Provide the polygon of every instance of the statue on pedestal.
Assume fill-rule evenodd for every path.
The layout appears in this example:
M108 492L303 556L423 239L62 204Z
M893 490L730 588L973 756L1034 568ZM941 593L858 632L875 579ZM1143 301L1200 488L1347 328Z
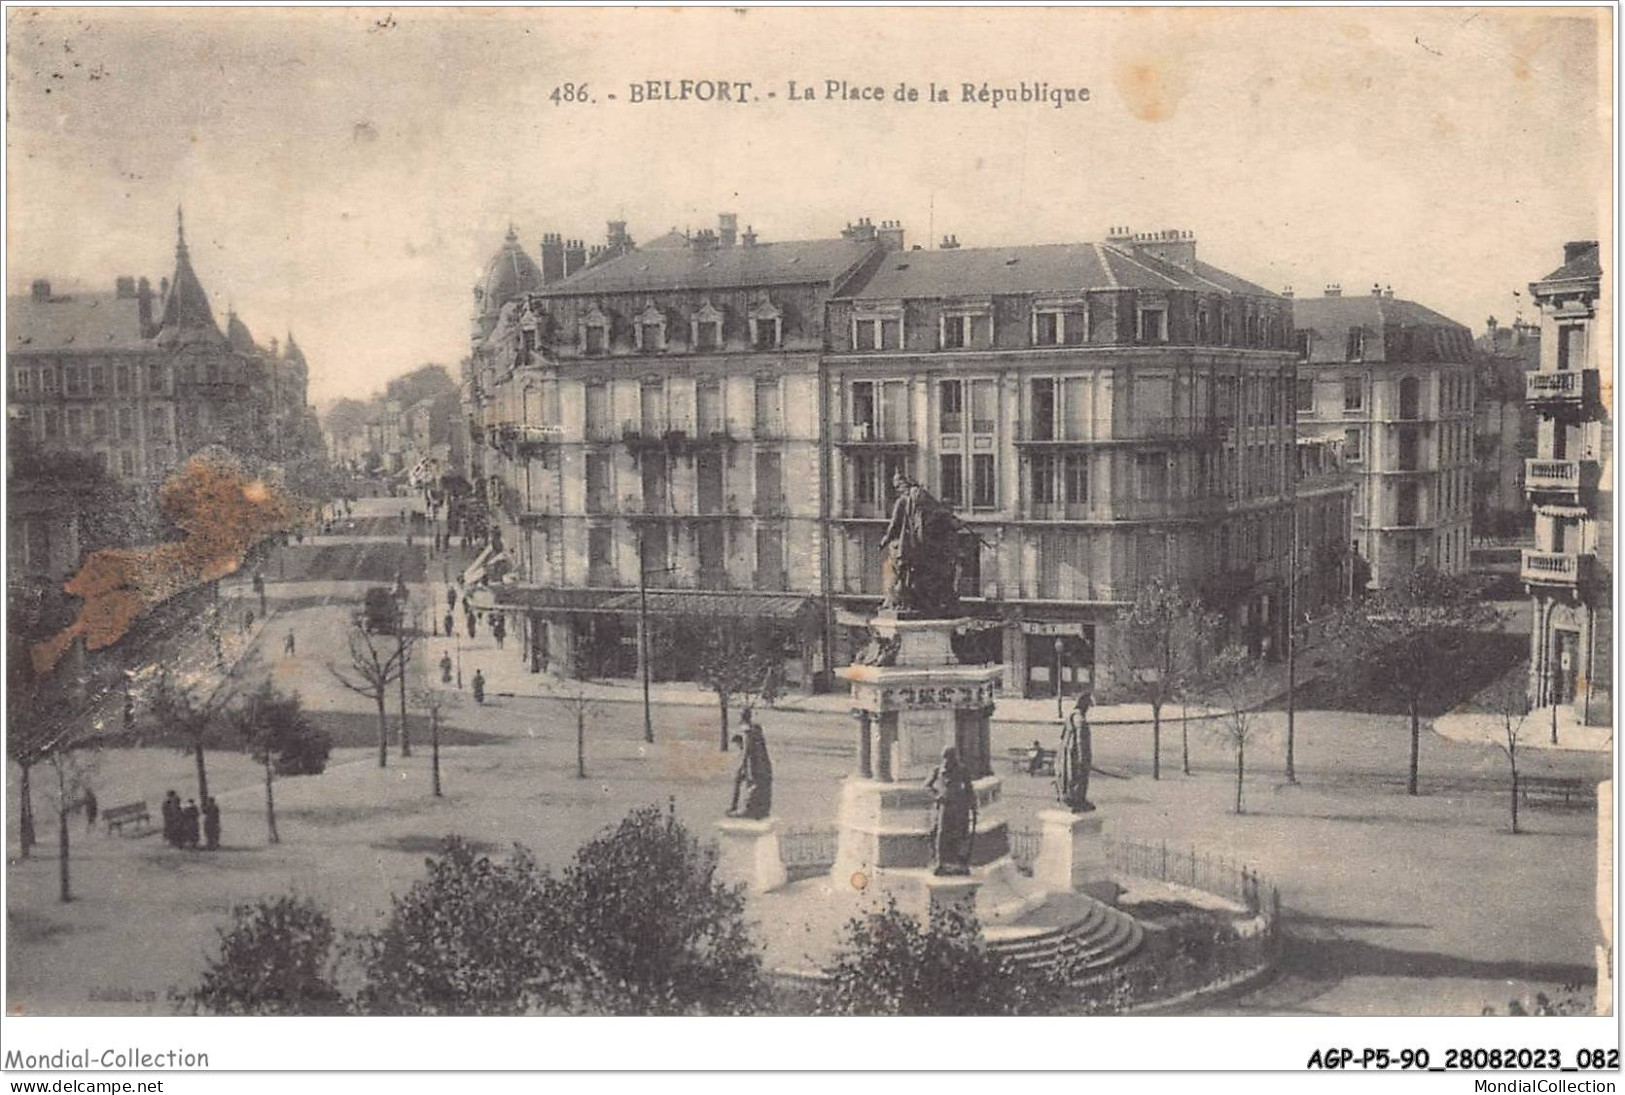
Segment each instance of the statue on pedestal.
M1055 763L1057 796L1062 804L1071 812L1079 814L1092 811L1096 808L1088 800L1089 777L1092 764L1092 736L1087 717L1090 700L1089 691L1079 692L1074 708L1063 726Z
M942 759L927 781L926 788L934 792L937 806L937 816L934 837L935 875L969 875L977 816L975 793L969 774L961 762L956 747L948 746L943 749Z
M772 767L762 727L754 723L751 710L747 708L740 713L741 733L734 736L733 741L740 748L741 758L735 777L732 800L726 816L758 820L767 818L770 814L772 793ZM744 792L744 807L740 807L741 792Z
M958 614L957 576L960 535L965 526L952 511L918 484L899 471L892 481L898 495L881 546L886 553L882 566L884 594L883 611L929 618L947 618Z

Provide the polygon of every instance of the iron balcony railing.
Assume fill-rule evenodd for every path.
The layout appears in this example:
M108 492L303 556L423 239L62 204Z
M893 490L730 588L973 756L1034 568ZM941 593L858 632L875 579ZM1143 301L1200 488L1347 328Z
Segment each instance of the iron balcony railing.
M1595 400L1599 389L1598 371L1594 369L1582 370L1538 371L1525 374L1526 388L1526 402L1585 402Z
M1557 552L1526 549L1521 552L1520 580L1529 584L1576 588L1588 582L1594 571L1596 559L1593 555L1576 552Z

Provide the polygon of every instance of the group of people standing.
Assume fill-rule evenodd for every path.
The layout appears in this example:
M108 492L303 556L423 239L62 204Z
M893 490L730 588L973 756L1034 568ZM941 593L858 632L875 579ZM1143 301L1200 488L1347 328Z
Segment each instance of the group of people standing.
M220 839L220 815L218 805L213 796L206 796L201 811L193 799L188 799L183 807L177 792L172 789L167 792L162 804L163 835L167 843L174 847L197 850L201 846L208 850L218 850Z

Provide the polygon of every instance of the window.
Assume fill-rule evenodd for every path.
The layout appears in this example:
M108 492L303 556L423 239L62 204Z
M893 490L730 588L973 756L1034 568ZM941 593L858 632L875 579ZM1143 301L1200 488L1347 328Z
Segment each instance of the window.
M853 322L853 345L855 351L872 351L878 349L879 334L878 330L879 320L864 320L860 319Z
M1197 343L1207 343L1210 338L1210 327L1209 312L1205 306L1197 309L1195 329Z
M1314 408L1314 383L1312 378L1297 378L1296 383L1296 410L1301 414L1313 414Z
M642 453L639 462L642 485L644 513L669 513L668 467L666 453L658 451Z
M944 503L955 508L961 508L964 503L963 458L959 453L940 455L939 495Z
M600 355L606 352L607 346L607 326L602 324L590 324L584 328L584 352L589 355Z
M1070 453L1065 456L1063 469L1064 483L1064 501L1074 505L1088 503L1088 456L1084 453Z
M1036 311L1033 320L1033 344L1039 346L1053 346L1062 344L1063 321L1060 313L1052 311Z
M1364 410L1364 387L1362 377L1345 377L1343 383L1343 403L1345 412L1358 412Z
M81 374L78 366L64 366L62 371L65 394L69 396L77 396L81 394Z
M150 436L155 439L163 439L168 437L168 408L161 406L149 407L147 414Z
M775 377L757 377L755 384L755 432L757 437L775 437L781 435L783 431L782 405L779 382Z
M208 383L213 384L220 382L221 379L219 365L212 361L207 363L206 368L206 379Z
M133 439L135 435L134 412L132 408L124 407L117 411L118 435L121 440L128 440Z
M588 438L602 440L610 437L611 425L611 415L608 386L602 383L590 383L585 386L585 399L586 429Z
M1344 433L1344 441L1342 457L1345 462L1358 462L1363 460L1362 430L1357 429L1347 429Z
M756 529L756 589L780 592L786 588L786 579L782 529L776 525L764 525Z
M755 467L755 512L759 515L775 515L782 512L785 504L780 453L772 451L756 452Z
M120 453L120 470L122 475L127 478L132 477L135 473L134 460L132 452L128 450L122 450Z
M995 380L973 380L971 384L972 408L972 432L976 434L991 434L996 431L998 396Z
M1034 456L1031 461L1029 479L1030 501L1040 504L1048 504L1057 501L1057 457L1052 454L1040 454Z
M1167 311L1166 307L1143 307L1137 310L1137 339L1143 342L1164 342L1168 341Z
M851 390L851 413L852 439L860 441L875 439L876 418L875 385L872 381L853 382Z
M107 409L97 408L92 411L92 435L96 438L106 438L109 434L109 415Z
M151 363L148 368L148 391L152 393L162 393L165 387L164 366L159 363Z
M941 381L938 387L938 396L940 420L940 431L944 434L960 434L964 427L963 404L963 383L957 380Z
M991 454L977 453L973 457L972 507L976 509L991 509L996 507L997 502L995 457Z
M1310 360L1313 334L1312 330L1305 329L1296 332L1296 345L1298 360L1303 361Z
M664 352L667 348L667 326L665 316L651 299L637 319L634 330L638 351L646 353Z
M591 527L588 533L589 584L597 586L614 585L613 538L613 530L608 527Z
M600 452L587 452L585 464L585 504L587 513L610 513L609 454Z
M18 393L25 393L31 390L31 379L29 370L25 368L15 368L13 372L13 390Z
M663 381L644 381L639 388L640 431L644 437L658 437L663 435L667 428L665 409L665 387Z
M66 414L67 437L72 440L77 440L83 437L83 419L82 412L78 407L67 409Z
M1353 361L1362 361L1364 356L1365 332L1359 328L1351 328L1347 333L1346 360Z
M972 316L944 316L942 320L941 335L941 344L944 349L960 349L971 345L972 339L971 328Z
M1136 483L1137 497L1142 500L1165 500L1168 495L1168 480L1169 458L1167 453L1155 450L1135 453Z
M752 347L757 350L769 350L778 349L782 343L782 313L770 300L764 298L752 310L749 317L749 334Z
M40 386L42 391L46 393L55 393L58 389L58 374L55 367L47 366L40 371Z
M121 365L116 368L115 379L115 389L117 394L122 395L130 394L132 385L131 370L127 365Z
M1584 325L1572 324L1559 327L1557 366L1558 371L1566 371L1585 368L1586 344L1586 329Z
M701 320L694 323L694 348L698 351L713 351L721 349L721 324L719 320Z
M104 366L97 364L89 366L89 381L91 393L95 395L104 395L107 391L107 380Z
M1399 387L1399 418L1405 420L1413 420L1419 418L1420 404L1420 380L1412 375L1401 379Z
M60 415L55 409L45 409L43 425L45 438L57 438L60 434L61 430Z
M722 392L720 382L713 380L702 380L696 386L697 434L701 437L707 437L726 432L726 425L723 413Z
M1030 381L1029 428L1029 440L1046 441L1055 440L1056 399L1055 381L1049 378L1038 378Z
M695 454L698 506L699 513L714 514L724 512L724 470L722 453L713 447L701 450Z
M1221 345L1230 345L1234 343L1234 330L1233 315L1227 307L1221 314Z

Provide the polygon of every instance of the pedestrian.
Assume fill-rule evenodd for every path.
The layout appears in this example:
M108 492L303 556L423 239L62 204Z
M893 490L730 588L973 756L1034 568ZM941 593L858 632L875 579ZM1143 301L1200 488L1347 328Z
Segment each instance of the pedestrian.
M491 624L491 631L499 650L503 649L506 632L505 617L499 614L495 616Z
M84 794L83 803L87 821L87 829L93 830L99 813L99 805L95 794L92 789L87 788Z
M476 669L472 681L473 695L476 703L483 705L485 692L485 680L481 671Z
M450 682L452 678L453 664L450 654L446 653L442 657L439 664L441 673L441 679L443 684ZM448 621L451 619L448 614Z
M180 847L182 840L182 822L181 813L182 809L177 792L171 789L166 794L162 804L163 835L166 842L173 847Z
M476 615L473 611L469 611L466 617L466 628L468 637L472 640L476 637L477 631L477 619Z
M454 633L454 617L452 612L448 610L444 617L444 632L447 637L452 637Z
M267 605L266 596L265 580L262 572L256 571L252 581L253 590L257 594L260 605L260 612L262 616L266 614L266 609Z
M200 815L195 800L189 798L181 813L182 829L181 835L183 844L186 848L194 850L198 848L200 840Z
M294 656L296 651L296 641L294 632L291 629L286 635L284 643L284 654L287 656Z
M447 591L447 605L448 613L455 609L457 598L457 591L455 587L448 584Z
M218 850L220 840L220 813L216 799L212 796L207 796L205 800L203 810L203 827L206 849L211 850Z

